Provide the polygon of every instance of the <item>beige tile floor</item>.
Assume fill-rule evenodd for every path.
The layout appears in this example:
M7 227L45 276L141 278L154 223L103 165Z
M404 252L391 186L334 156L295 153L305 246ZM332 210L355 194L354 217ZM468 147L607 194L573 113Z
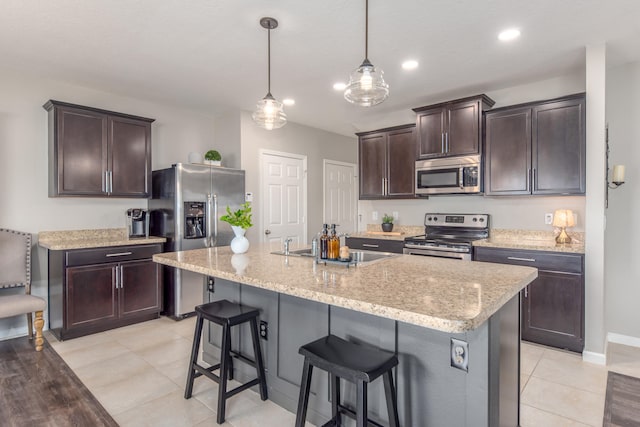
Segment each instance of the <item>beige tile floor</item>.
M194 326L194 318L176 322L165 317L155 320L59 343L48 331L46 337L53 347L122 427L159 426L183 427L216 425L217 384L207 380L196 380L193 397L185 401L183 394ZM609 367L584 363L579 355L523 342L521 369L521 427L590 426L602 426L607 370L640 377L640 349L613 344L608 349ZM226 427L279 427L294 425L294 414L268 401L262 402L257 393L248 390L233 397L227 403Z

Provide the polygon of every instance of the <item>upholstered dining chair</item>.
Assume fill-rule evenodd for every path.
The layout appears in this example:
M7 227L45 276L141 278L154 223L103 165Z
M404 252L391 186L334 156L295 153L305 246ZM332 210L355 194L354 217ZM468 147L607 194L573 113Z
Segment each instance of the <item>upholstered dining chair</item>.
M43 314L46 304L44 299L31 295L31 244L32 238L31 234L5 229L0 229L0 289L4 288L24 287L24 293L19 294L5 295L0 291L0 318L4 318L27 314L29 340L33 338L33 330L34 324L36 329L35 338L35 346L37 351L41 351L44 342L42 334L44 323ZM35 322L31 314L35 312Z

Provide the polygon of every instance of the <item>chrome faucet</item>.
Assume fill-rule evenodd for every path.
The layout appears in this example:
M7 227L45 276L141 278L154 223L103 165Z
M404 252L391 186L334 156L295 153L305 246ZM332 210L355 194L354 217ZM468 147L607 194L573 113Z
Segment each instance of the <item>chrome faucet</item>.
M292 242L292 238L286 238L284 241L284 255L289 255L290 253L289 247L289 243Z

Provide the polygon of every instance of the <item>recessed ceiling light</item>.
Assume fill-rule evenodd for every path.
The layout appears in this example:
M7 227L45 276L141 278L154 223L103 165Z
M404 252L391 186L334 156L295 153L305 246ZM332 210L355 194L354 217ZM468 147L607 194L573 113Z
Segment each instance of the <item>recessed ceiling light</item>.
M346 84L342 82L338 82L333 85L333 89L337 91L342 91L346 88Z
M408 60L402 63L402 68L406 70L412 70L417 68L419 64L416 60Z
M287 98L282 100L282 103L287 106L291 106L295 104L295 100L290 98Z
M498 35L499 40L504 41L510 41L515 39L519 37L521 33L519 29L515 28L511 28L503 31Z

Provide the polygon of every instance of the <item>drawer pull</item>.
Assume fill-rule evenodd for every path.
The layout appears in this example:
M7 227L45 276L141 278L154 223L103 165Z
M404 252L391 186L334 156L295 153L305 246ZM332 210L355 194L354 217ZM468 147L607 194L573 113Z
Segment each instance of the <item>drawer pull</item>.
M536 260L532 258L528 258L514 257L509 256L507 259L512 260L520 261L535 262Z
M375 244L371 244L363 243L362 246L364 247L379 248L379 245Z
M131 252L122 252L118 253L114 253L106 254L106 257L115 257L131 255L133 253Z

